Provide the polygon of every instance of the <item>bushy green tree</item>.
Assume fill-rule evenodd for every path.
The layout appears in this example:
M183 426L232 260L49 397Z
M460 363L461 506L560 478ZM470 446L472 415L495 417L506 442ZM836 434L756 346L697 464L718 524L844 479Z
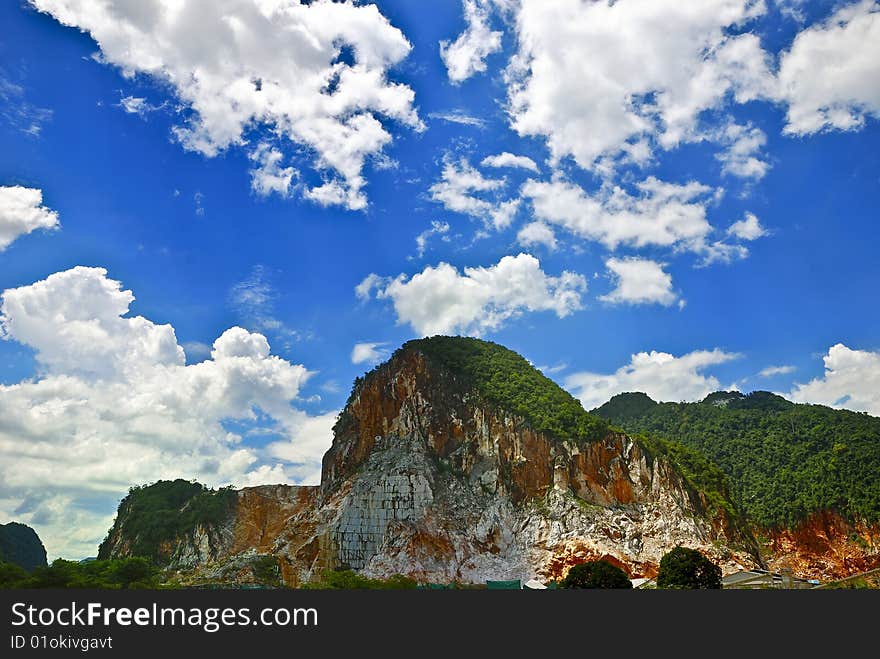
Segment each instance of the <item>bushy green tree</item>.
M123 559L97 560L83 563L61 559L57 559L49 566L36 569L31 575L25 573L16 575L0 564L0 587L11 588L81 588L114 589L156 588L161 585L159 570L145 558L132 557Z
M28 573L22 568L16 564L0 561L0 588L8 589L17 587L28 578Z
M660 563L657 581L658 588L681 589L721 589L721 569L710 560L694 549L678 546L663 556Z
M605 560L597 560L578 564L572 567L561 583L563 589L589 589L593 588L604 589L632 589L632 583L624 571L618 567Z

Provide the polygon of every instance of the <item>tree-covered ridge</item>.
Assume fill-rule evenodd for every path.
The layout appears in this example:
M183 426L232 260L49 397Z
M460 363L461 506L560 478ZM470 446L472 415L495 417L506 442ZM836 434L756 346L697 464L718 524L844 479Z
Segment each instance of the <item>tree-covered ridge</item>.
M628 431L671 440L697 450L719 465L731 483L734 496L751 520L764 527L793 527L816 511L832 510L851 520L880 521L880 419L866 414L814 405L795 404L767 392L755 392L747 396L733 392L718 392L699 403L655 403L647 407L639 394L621 394L593 412Z
M172 481L159 481L151 485L132 487L120 504L117 515L117 525L121 524L125 537L131 539L130 555L144 557L156 562L161 561L161 545L189 533L201 525L215 525L226 519L236 499L236 492L230 488L212 490L199 483L179 479ZM98 559L110 558L110 534L99 547Z
M462 337L437 336L407 342L399 350L404 351L415 349L465 380L487 401L522 417L536 430L559 439L575 439L598 440L608 432L609 426L605 421L586 412L580 402L535 368L519 354L492 342Z
M36 532L29 526L16 522L10 522L6 524L0 524L0 560L9 563L16 565L29 572L37 568L47 566L46 550Z

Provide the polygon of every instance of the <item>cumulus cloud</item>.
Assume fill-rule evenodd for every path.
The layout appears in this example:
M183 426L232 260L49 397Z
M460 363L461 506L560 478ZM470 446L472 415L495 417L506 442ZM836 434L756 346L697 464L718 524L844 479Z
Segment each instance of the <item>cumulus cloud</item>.
M766 134L761 130L751 125L747 126L731 123L720 132L719 141L727 145L727 149L715 156L722 164L722 173L745 179L758 180L765 176L769 168L768 162L758 157L766 142Z
M520 168L535 172L539 171L537 164L530 157L516 155L506 151L499 154L488 156L482 160L481 165L485 167L504 168Z
M807 28L798 34L789 50L781 56L778 76L779 82L779 95L788 105L785 133L804 135L828 129L850 130L862 127L867 116L880 117L880 4L873 0L862 0L842 7L824 22Z
M709 351L705 350L691 352L678 357L668 353L655 351L633 354L628 364L609 374L586 372L575 373L565 379L564 385L589 410L606 402L614 395L626 392L643 392L656 401L693 401L700 400L710 393L720 389L718 378L704 373L706 369L729 361L740 356L717 349Z
M490 30L489 23L493 0L463 0L463 10L467 28L452 42L444 40L440 42L440 55L447 69L449 80L455 84L461 83L476 73L486 71L485 58L501 49L501 32Z
M822 377L816 378L805 384L797 384L790 392L791 399L797 402L820 404L859 411L864 411L875 416L880 416L880 352L852 349L841 343L830 347L823 359L825 371Z
M297 461L290 465L247 445L242 435L225 426L229 420L266 427L276 435L279 446L295 442L313 420L292 406L312 372L271 354L267 338L238 327L229 328L213 343L209 359L187 366L173 327L128 314L134 296L100 268L75 267L28 286L3 291L0 319L4 338L33 348L41 372L38 378L0 387L0 514L34 524L51 554L76 558L92 554L109 526L116 503L130 486L165 478L196 478L211 485L253 483L266 478L289 481L316 470L331 437L311 438L308 451L300 447L288 449Z
M464 158L457 160L446 158L440 180L434 183L429 189L432 200L442 204L449 211L468 215L482 221L485 227L500 230L507 228L511 223L519 207L520 199L499 199L499 193L506 185L506 179L486 178ZM492 200L485 199L487 192L493 196Z
M282 152L266 143L260 143L249 156L255 166L251 171L251 188L258 196L266 197L274 192L283 198L291 195L291 185L294 178L298 177L298 171L293 167L282 167L284 156Z
M531 222L522 227L517 234L517 240L518 244L524 247L530 247L536 245L543 245L553 252L557 247L557 241L553 229L543 222Z
M363 363L374 364L383 360L388 356L389 352L385 347L389 344L386 342L363 342L354 344L351 355L351 361L354 365Z
M678 297L672 288L672 277L663 270L663 264L647 259L631 257L622 259L616 258L611 258L606 261L606 266L610 272L615 285L614 290L599 299L615 304L645 304L656 303L668 307L677 301Z
M622 245L635 247L656 246L675 247L708 254L711 250L706 240L714 230L707 220L707 208L720 191L693 181L679 185L649 177L636 185L639 194L633 195L620 187L604 187L595 194L589 194L577 184L558 179L548 182L528 180L522 188L522 196L531 201L535 217L547 224L560 227L581 238L599 242L612 251Z
M429 266L411 277L402 274L394 278L383 278L371 273L356 289L356 294L363 299L371 298L374 290L376 299L392 301L399 323L408 323L419 335L450 334L457 333L478 335L498 329L508 321L527 312L550 311L563 318L582 308L581 297L588 287L582 275L566 271L555 277L546 274L535 257L522 253L516 256L505 256L497 264L487 267L468 267L461 274L454 266L442 262L435 267Z
M42 203L42 191L38 189L19 186L0 186L0 252L4 251L15 239L39 229L49 230L59 228L59 223L58 213L45 207Z
M743 220L738 221L732 224L728 229L728 235L747 241L752 241L767 235L767 231L760 223L759 219L753 214L747 212Z
M32 5L64 24L88 32L98 44L102 61L119 67L124 75L146 74L170 86L182 104L192 111L185 124L175 127L175 135L184 147L209 156L246 142L245 133L259 125L313 151L313 165L327 177L326 183L305 196L321 204L341 204L352 210L367 206L363 170L366 159L380 153L393 138L378 117L390 119L420 131L423 127L414 106L414 92L406 85L389 81L388 70L406 57L412 47L403 34L382 15L376 6L323 0L308 3L255 0L197 0L186 3L145 0L134 3L123 0L31 0Z
M668 150L686 141L700 139L699 121L702 112L723 107L731 99L741 103L773 94L773 77L768 67L768 58L757 36L739 29L766 10L764 3L753 0L707 0L692 3L675 0L588 2L577 0L521 0L515 20L519 48L508 69L509 101L512 128L521 136L544 136L554 161L571 156L581 168L594 169L607 160L645 161L656 146Z

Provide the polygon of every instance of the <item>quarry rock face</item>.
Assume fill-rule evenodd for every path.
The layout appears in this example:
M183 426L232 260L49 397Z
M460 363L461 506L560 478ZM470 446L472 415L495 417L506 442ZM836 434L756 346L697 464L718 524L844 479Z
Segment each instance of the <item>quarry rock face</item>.
M487 402L459 376L411 348L398 351L391 359L358 382L334 429L334 442L323 458L321 486L264 486L241 489L226 520L209 528L196 528L167 547L168 565L186 579L249 582L268 576L293 587L313 578L325 569L347 567L374 578L404 573L421 581L478 583L491 579L561 578L572 564L602 557L624 568L631 577L655 576L661 556L678 544L700 549L728 571L758 565L757 544L744 527L690 486L665 458L649 454L637 441L619 432L608 432L600 441L562 440L535 431L524 419ZM111 555L125 555L124 537L112 543Z

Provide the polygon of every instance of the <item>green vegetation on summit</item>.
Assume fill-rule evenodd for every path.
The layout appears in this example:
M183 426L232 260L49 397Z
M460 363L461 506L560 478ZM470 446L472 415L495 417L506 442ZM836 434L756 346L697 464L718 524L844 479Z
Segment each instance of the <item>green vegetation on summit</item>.
M817 511L832 510L851 521L880 522L880 419L866 414L814 405L795 404L769 392L756 392L746 395L735 392L715 392L699 403L657 403L640 393L620 394L592 412L633 433L643 433L695 449L719 465L733 484L733 494L750 519L761 526L791 528Z
M535 368L519 354L495 343L472 338L438 336L406 342L399 350L417 349L429 358L462 378L489 402L525 418L533 429L559 439L581 439L594 441L602 438L610 428L604 420L585 412L580 402Z
M185 534L192 533L197 527L218 524L226 518L236 499L236 492L230 488L212 490L199 483L179 479L172 481L159 481L151 485L130 488L128 495L121 501L117 515L117 520L126 538L131 540L128 555L148 558L156 563L161 562L161 544L175 540ZM111 539L109 534L99 548L98 559L110 559Z

